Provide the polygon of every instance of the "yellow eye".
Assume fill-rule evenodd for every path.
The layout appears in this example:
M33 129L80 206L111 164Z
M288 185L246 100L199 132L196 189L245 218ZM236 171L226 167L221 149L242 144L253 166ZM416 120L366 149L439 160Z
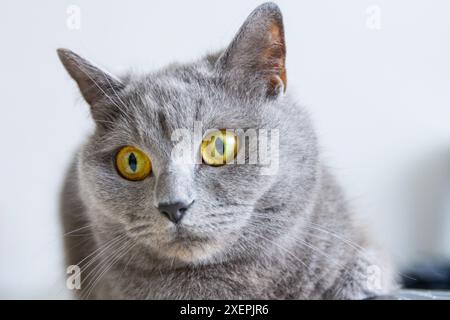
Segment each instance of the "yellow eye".
M142 151L135 147L131 146L124 147L117 153L115 161L117 170L122 177L129 180L136 181L142 180L148 176L151 172L152 166L151 162L148 156Z
M236 135L232 132L224 130L218 130L210 133L206 135L202 142L201 147L201 152L203 160L206 164L213 166L220 166L232 162L235 158L237 154L238 148L238 139Z

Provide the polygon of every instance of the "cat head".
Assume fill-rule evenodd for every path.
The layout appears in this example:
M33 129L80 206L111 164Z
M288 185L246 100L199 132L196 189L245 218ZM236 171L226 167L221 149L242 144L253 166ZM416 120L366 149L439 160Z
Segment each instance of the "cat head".
M281 13L276 5L268 3L260 6L251 13L231 43L225 50L186 65L172 65L156 72L143 75L129 75L119 78L104 71L72 52L64 49L58 50L59 57L72 78L76 81L96 123L96 130L79 153L78 172L81 196L89 210L90 218L100 230L114 227L158 258L190 263L200 263L214 259L224 259L258 250L261 233L266 238L279 237L292 224L291 217L300 214L291 210L282 211L295 196L295 208L299 210L306 208L315 185L317 155L314 136L306 114L286 97L287 81L285 63L286 47ZM267 148L269 164L263 162L263 146Z

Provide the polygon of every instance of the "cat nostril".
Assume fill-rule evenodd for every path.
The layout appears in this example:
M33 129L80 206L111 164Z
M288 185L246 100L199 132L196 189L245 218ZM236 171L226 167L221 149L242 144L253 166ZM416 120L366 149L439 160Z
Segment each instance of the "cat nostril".
M159 211L164 215L171 221L175 223L177 223L182 219L190 205L194 202L192 200L190 203L186 202L182 202L168 203L159 204L158 207Z

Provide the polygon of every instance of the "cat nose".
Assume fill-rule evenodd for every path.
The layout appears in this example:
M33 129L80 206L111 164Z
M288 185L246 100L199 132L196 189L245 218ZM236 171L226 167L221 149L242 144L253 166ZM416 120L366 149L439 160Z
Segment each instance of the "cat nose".
M181 220L186 212L187 209L192 205L193 201L188 202L186 201L177 201L179 202L169 203L160 203L158 206L158 210L164 215L171 221L176 224L177 223Z

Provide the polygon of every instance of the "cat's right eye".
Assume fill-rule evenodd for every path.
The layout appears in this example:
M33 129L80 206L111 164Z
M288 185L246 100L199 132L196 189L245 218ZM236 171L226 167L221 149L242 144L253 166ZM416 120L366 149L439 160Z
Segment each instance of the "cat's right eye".
M124 178L128 180L134 181L138 181L142 180L148 176L151 172L152 166L151 161L147 155L141 150L135 147L131 146L126 146L122 148L117 152L115 160L116 168L119 174Z

